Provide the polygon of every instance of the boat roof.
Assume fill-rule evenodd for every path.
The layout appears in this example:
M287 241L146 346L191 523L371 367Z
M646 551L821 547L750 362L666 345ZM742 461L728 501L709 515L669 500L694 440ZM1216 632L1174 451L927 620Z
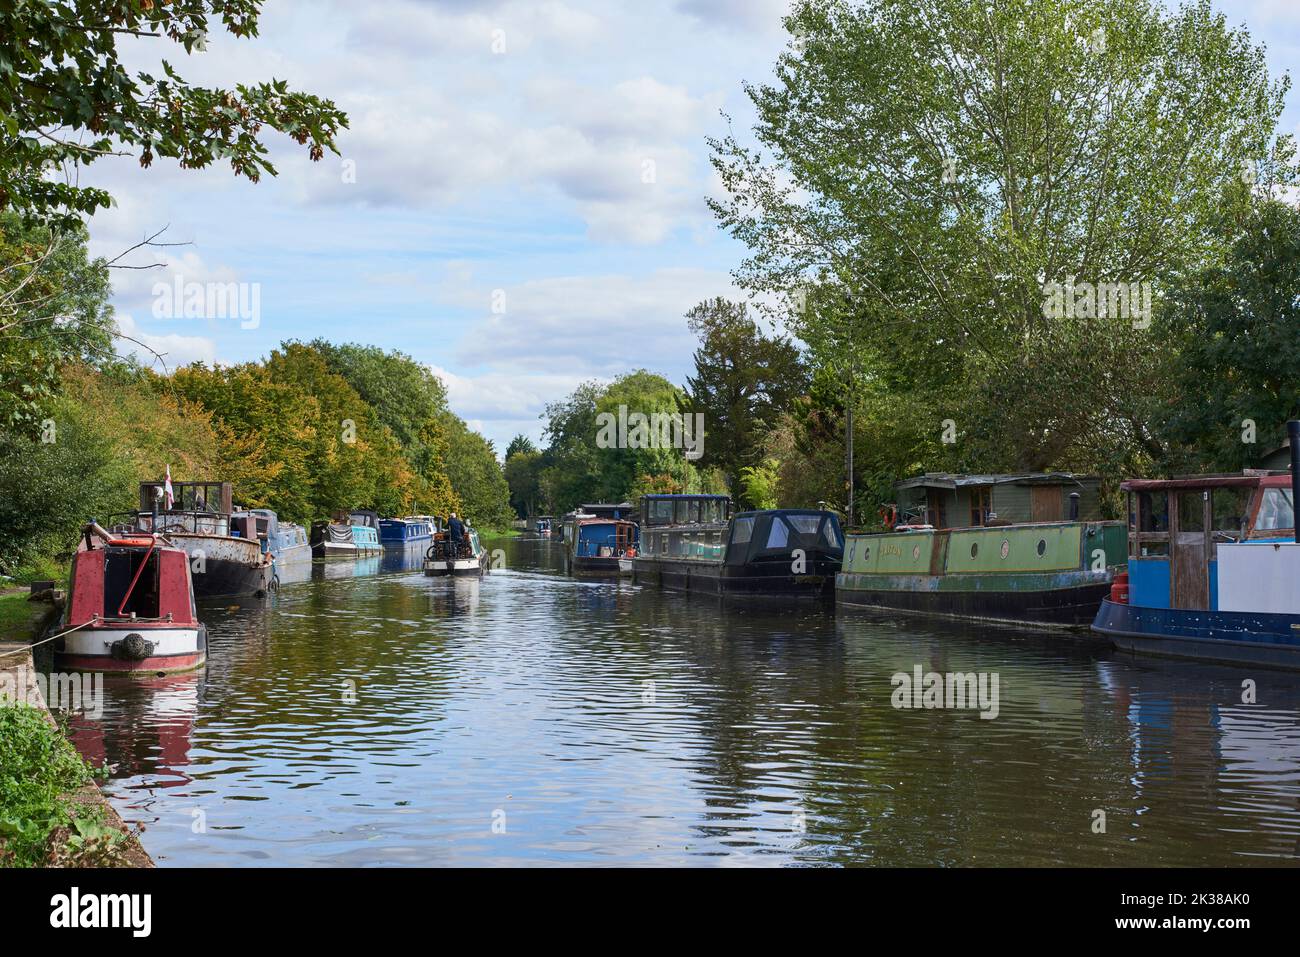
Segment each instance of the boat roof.
M1181 476L1168 479L1132 479L1122 482L1120 488L1125 491L1140 491L1180 490L1224 487L1254 487L1262 485L1266 487L1289 487L1291 482L1289 472L1247 471L1240 473L1194 476Z
M1030 472L991 474L927 473L895 483L896 490L926 487L953 489L962 487L1007 484L1030 484L1059 485L1080 484L1086 481L1100 481L1100 476L1067 472L1056 471L1052 472Z
M812 508L786 508L778 509L752 510L739 513L734 518L754 517L762 515L814 515L818 516L831 515L835 517L836 513L827 510Z
M693 493L655 493L643 495L641 499L662 500L691 499L716 499L727 500L731 496L724 494L702 493L697 494Z
M623 518L619 518L595 516L580 516L576 517L575 524L579 526L584 526L598 524L612 524L635 525L635 520Z

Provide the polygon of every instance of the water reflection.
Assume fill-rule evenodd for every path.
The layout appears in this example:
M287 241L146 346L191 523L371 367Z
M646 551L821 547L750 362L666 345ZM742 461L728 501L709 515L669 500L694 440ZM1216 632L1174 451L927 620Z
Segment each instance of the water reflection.
M102 721L78 730L78 743L119 765L108 789L126 818L146 822L145 846L164 863L195 864L860 864L1291 864L1300 834L1300 677L1120 657L1103 645L1036 633L959 626L809 605L723 604L616 582L584 582L561 577L558 545L524 537L488 545L506 549L506 568L481 579L427 579L401 558L388 574L317 578L284 586L271 601L205 608L212 647L204 676L191 676L191 711L158 703L159 688L114 692ZM996 672L1000 679L999 716L990 722L972 711L894 709L890 676L917 666L940 672ZM1244 676L1256 680L1256 704L1242 703ZM1093 833L1097 810L1105 811L1106 833ZM204 813L206 831L193 832L196 808Z

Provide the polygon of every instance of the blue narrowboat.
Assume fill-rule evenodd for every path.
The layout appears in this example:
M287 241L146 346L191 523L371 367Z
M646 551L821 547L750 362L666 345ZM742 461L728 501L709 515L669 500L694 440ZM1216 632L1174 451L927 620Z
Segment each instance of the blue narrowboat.
M277 566L300 562L311 562L312 552L306 529L298 524L280 521L276 512L270 509L256 508L232 514L232 526L242 529L247 525L250 537L255 537L261 542L263 551L269 553Z
M674 589L724 595L756 595L763 594L832 596L843 555L844 538L838 518L833 512L813 509L758 510L731 515L731 503L726 495L655 495L642 496L641 505L641 542L632 564L634 581Z
M618 576L620 572L620 560L634 554L638 543L638 528L636 523L624 518L602 517L579 512L566 517L565 546L564 556L566 573L575 576Z
M428 516L408 516L404 517L379 520L379 535L381 543L384 547L401 548L414 544L432 541L436 528L436 520Z
M352 558L380 553L381 547L379 537L379 519L374 511L361 509L348 513L340 513L330 522L316 521L312 527L312 554L321 558L333 558L337 557Z
M1093 628L1119 648L1137 653L1226 663L1300 669L1300 543L1296 536L1294 502L1300 476L1250 471L1235 475L1159 480L1131 480L1120 485L1129 498L1129 552L1127 576L1120 575L1096 616ZM1300 452L1295 436L1291 446Z

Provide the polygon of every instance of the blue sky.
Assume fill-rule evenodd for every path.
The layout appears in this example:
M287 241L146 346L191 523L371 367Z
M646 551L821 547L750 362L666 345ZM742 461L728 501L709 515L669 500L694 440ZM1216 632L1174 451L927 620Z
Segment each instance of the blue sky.
M205 53L189 56L157 39L132 41L127 61L147 69L165 54L189 80L213 85L275 77L334 100L350 114L351 128L338 139L342 155L311 164L296 145L273 133L266 139L281 176L251 185L223 168L183 172L165 160L144 171L130 158L104 160L82 178L111 188L119 205L96 216L91 227L93 252L113 256L166 224L166 238L191 245L135 256L131 262L166 262L160 270L115 272L115 303L123 330L167 355L169 365L195 360L237 362L262 357L284 339L321 337L401 349L436 370L447 382L451 407L502 449L518 431L540 439L542 407L585 381L646 367L681 383L690 368L694 344L682 314L703 297L736 294L729 275L744 251L716 228L702 198L717 191L704 137L726 132L725 111L742 132L752 118L741 82L763 82L787 39L779 23L786 0L388 0L378 3L331 0L269 0L256 40L213 36ZM260 319L256 329L234 320L155 317L153 286L178 276L187 282L259 283ZM1267 47L1274 77L1300 62L1300 7L1292 0L1223 0L1217 5ZM1283 128L1298 131L1300 106L1293 90Z

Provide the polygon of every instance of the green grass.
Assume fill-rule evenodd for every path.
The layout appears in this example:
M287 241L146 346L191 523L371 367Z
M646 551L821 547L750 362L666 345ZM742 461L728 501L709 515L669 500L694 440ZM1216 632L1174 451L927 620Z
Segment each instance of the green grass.
M49 556L40 558L19 566L13 570L12 577L14 585L27 586L33 581L52 580L56 582L56 587L62 587L66 584L69 568L68 563L62 563Z
M76 863L82 856L115 846L121 838L116 831L101 824L101 811L74 806L67 795L93 780L93 772L66 737L47 722L43 712L24 704L5 701L0 707L0 867L44 866L53 863Z
M24 590L0 595L0 640L26 641L30 639L29 629L35 606L28 602L28 592Z

